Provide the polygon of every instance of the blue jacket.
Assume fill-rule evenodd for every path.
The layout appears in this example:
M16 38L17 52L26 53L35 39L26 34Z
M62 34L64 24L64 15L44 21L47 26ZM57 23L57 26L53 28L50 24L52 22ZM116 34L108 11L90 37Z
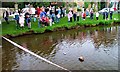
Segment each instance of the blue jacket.
M41 12L40 14L40 18L43 18L41 17L46 16L46 12Z
M19 15L15 15L15 19L14 17L15 20L19 20Z

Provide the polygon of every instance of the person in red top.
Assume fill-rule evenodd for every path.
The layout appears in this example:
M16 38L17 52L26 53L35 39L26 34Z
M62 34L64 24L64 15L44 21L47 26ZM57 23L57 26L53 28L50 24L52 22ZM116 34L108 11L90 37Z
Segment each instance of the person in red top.
M84 11L83 16L84 21L86 17L86 13Z
M44 24L46 25L44 26L48 26L49 24L49 18L45 16L43 16L41 20L43 21L40 21Z
M42 10L39 8L39 5L36 9L37 13L38 18Z

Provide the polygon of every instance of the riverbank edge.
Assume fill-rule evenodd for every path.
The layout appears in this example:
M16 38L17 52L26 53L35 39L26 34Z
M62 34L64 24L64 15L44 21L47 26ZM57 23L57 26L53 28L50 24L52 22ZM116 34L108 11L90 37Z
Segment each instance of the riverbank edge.
M112 21L101 21L95 24L84 23L83 25L82 23L70 24L64 25L60 27L55 27L47 28L47 27L41 30L34 30L30 29L30 30L22 33L16 34L8 34L2 36L9 38L12 38L20 36L28 35L33 34L43 34L48 32L52 32L61 31L75 29L84 29L88 27L92 27L103 26L110 26L119 25L120 23L120 21L119 20L116 20Z

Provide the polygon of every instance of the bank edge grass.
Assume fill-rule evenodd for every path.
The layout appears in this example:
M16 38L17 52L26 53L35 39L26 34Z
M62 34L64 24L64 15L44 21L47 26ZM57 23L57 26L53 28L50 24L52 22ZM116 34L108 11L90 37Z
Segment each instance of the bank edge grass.
M50 26L38 28L38 20L37 22L33 22L31 23L32 25L32 29L29 30L26 26L23 30L19 29L21 30L18 29L16 30L15 24L16 26L15 21L10 21L10 24L6 24L6 22L3 22L2 25L2 35L10 34L11 35L17 35L27 32L31 30L35 32L33 33L43 33L47 30L52 31L57 28L67 28L68 29L74 26L79 26L77 25L82 26L86 26L84 25L89 26L95 26L101 24L108 25L112 23L113 22L120 22L120 20L105 20L107 21L103 20L102 19L102 15L101 17L100 15L99 20L95 20L95 16L93 20L90 20L90 18L86 18L86 20L82 20L82 19L81 17L79 22L74 22L68 23L68 21L67 17L62 18L59 23L57 23L52 26ZM117 18L119 15L120 17L120 15L116 14L115 15L114 13L113 18Z

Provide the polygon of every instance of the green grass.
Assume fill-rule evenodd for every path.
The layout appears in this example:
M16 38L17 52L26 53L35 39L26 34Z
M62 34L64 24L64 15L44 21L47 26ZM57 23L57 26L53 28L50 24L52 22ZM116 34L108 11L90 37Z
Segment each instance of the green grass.
M60 18L60 22L55 24L52 26L50 26L38 28L38 22L39 21L30 23L32 24L32 28L29 30L26 25L25 27L22 31L22 29L16 29L16 25L15 21L10 21L10 24L6 24L6 22L3 22L2 25L2 35L8 35L6 34L13 35L18 35L26 32L31 30L35 32L33 33L43 33L47 30L48 31L53 31L54 29L61 28L65 28L70 29L71 27L78 26L78 25L81 26L95 26L101 24L108 25L112 23L113 22L120 22L119 20L115 21L116 20L106 20L108 21L102 20L102 15L100 15L98 22L94 16L94 19L92 20L89 19L91 18L86 18L86 20L82 20L82 19L81 17L79 22L74 22L68 23L68 21L67 17L65 17L61 19ZM113 18L117 18L117 20L119 15L120 17L120 15L116 14L115 15L114 13Z

